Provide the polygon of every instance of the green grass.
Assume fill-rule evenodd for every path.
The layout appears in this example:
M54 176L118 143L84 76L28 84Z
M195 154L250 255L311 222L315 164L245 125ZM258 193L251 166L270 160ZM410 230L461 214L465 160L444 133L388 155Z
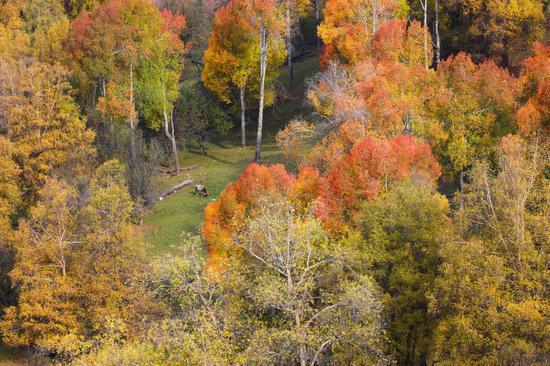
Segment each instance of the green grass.
M187 153L180 153L180 163L183 169L193 167L178 176L158 176L155 180L155 189L157 195L189 177L197 183L205 185L209 193L209 198L198 197L193 194L194 186L190 186L158 203L145 215L142 229L145 240L149 246L149 253L153 255L168 251L179 243L180 235L184 232L199 233L204 219L204 209L207 204L215 200L230 181L235 181L246 167L253 161L254 151L255 126L253 122L256 117L252 115L248 117L251 122L247 129L249 147L245 148L238 146L240 140L238 130L233 131L222 139L214 139L215 143L208 144L207 148L208 156L200 156L196 148ZM310 113L309 109L304 103L305 79L319 70L318 59L312 58L295 65L295 86L274 106L266 109L264 126L264 142L262 150L262 162L268 164L283 162L283 154L274 143L274 137L281 127L293 118ZM288 84L288 74L285 68L278 81L278 88Z
M253 147L242 148L231 145L221 145L208 144L208 156L202 156L197 153L182 153L180 158L183 169L191 167L192 169L185 171L177 177L173 176L157 176L156 181L156 193L159 194L188 177L205 186L210 194L207 198L199 197L194 195L194 184L157 203L144 217L144 236L146 241L150 246L150 253L155 254L167 251L179 243L179 238L182 232L199 233L204 217L204 209L207 204L217 199L219 195L229 182L237 179L245 168L252 162L254 155ZM268 164L282 161L282 152L272 143L264 145L262 161Z

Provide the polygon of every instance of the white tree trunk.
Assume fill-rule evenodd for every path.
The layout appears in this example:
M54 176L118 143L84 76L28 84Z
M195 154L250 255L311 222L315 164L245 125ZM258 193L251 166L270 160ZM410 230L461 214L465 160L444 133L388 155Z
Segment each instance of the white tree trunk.
M137 159L135 130L136 126L136 122L134 117L135 113L134 85L133 78L133 64L130 64L130 104L132 109L129 113L129 120L131 131L131 138L130 145L131 143L130 150L131 158L135 164Z
M166 102L166 91L163 85L163 111L164 121L165 133L171 142L175 163L176 172L176 176L180 174L179 156L178 155L177 144L175 136L175 132L173 120L173 109L171 110L170 115L170 119L168 119L167 107Z
M255 161L259 162L261 158L261 147L262 139L263 121L264 105L265 83L267 64L268 47L267 42L267 30L264 23L262 18L261 20L260 39L260 91L259 104L258 125L256 142L255 155Z
M291 13L290 4L288 4L286 9L287 35L286 46L287 44L287 61L289 76L289 88L293 88L294 73L293 62L292 58L293 54L292 37L292 18Z
M438 66L441 60L441 47L439 29L439 17L438 0L435 0L435 24L434 26L435 30L435 34L436 62L436 66Z
M428 7L428 0L420 0L421 5L423 10L424 19L423 23L424 31L424 46L425 66L427 70L429 68L428 45L428 13L427 15Z
M240 92L241 114L241 147L246 147L246 115L245 94L245 88L244 86L240 88Z

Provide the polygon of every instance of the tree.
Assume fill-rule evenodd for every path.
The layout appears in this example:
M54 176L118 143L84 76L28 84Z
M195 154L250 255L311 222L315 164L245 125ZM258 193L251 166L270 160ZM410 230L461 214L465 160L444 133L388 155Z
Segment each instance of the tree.
M89 190L90 196L83 210L80 231L82 238L82 250L77 254L82 266L80 278L84 280L80 291L86 295L82 307L94 310L87 314L93 332L101 330L106 318L111 317L122 322L131 334L137 328L142 316L151 308L148 297L134 281L135 276L143 266L143 252L139 243L133 235L130 221L133 205L126 182L124 165L115 160L104 162L97 170L91 180Z
M324 224L327 230L333 234L340 234L344 232L347 224L355 216L364 201L374 199L380 194L399 182L410 178L434 184L441 172L441 168L433 156L429 145L406 135L402 135L389 140L374 140L368 137L357 143L348 155L341 159L321 181L319 197L316 209L316 215Z
M265 94L269 57L270 53L273 55L281 55L281 64L286 55L284 51L279 51L283 45L280 38L281 30L281 18L276 4L276 0L252 0L252 10L255 18L259 25L259 32L260 42L259 46L260 66L260 70L259 79L260 83L259 96L259 109L255 153L255 161L259 162L261 158L261 150L263 126L263 121L265 101ZM269 64L277 68L278 64L273 65Z
M441 250L442 259L441 276L433 293L430 307L433 315L439 318L433 340L433 359L441 363L456 364L536 364L544 361L548 346L545 341L545 315L548 310L548 304L545 300L545 281L544 276L548 255L544 248L547 241L547 230L548 198L544 170L548 163L547 148L543 145L528 143L517 136L510 135L502 139L498 154L497 170L492 170L486 161L479 161L469 173L469 181L457 198L463 203L456 216L456 221L462 240L448 243Z
M293 38L295 34L295 30L296 24L304 14L309 4L309 0L279 0L279 6L283 8L284 15L285 39L287 54L287 64L289 76L289 88L293 87L294 76L293 57Z
M251 10L250 3L246 0L232 0L218 10L214 18L208 48L205 52L204 57L205 62L202 74L202 79L206 87L216 94L224 103L229 103L234 96L233 87L238 88L241 114L241 147L246 146L246 108L245 99L247 87L251 81L255 80L254 74L258 61L258 57L256 35L257 31L256 26L250 19Z
M550 79L548 70L550 57L550 47L537 42L534 46L534 55L525 60L523 69L519 79L520 87L520 100L523 104L518 111L518 128L520 133L525 136L541 135L545 136L550 128Z
M227 265L226 261L236 253L232 250L231 241L232 237L242 226L244 221L252 208L257 206L257 199L264 194L280 195L287 198L293 202L297 210L304 210L318 194L319 175L314 168L303 167L297 177L289 174L283 166L279 164L269 166L265 166L254 163L248 167L234 184L230 182L220 195L219 200L208 205L205 209L205 220L203 228L203 233L206 245L210 255L208 265L211 273L220 274Z
M314 365L322 363L323 359L343 363L358 363L383 364L388 361L383 352L382 308L377 290L369 277L348 272L341 261L350 255L342 243L329 240L322 230L320 223L311 217L297 216L290 202L269 195L261 199L241 231L236 237L235 246L243 251L245 275L240 285L245 296L252 302L254 313L262 319L264 313L272 313L273 317L264 321L265 326L255 330L245 353L250 362L268 364L272 363Z
M433 188L405 181L389 192L381 194L379 198L364 203L356 217L354 224L362 233L364 239L359 249L368 272L372 274L387 296L386 311L389 319L388 334L392 342L391 349L399 365L420 365L428 363L431 346L430 342L434 324L433 317L428 311L431 292L438 277L440 260L439 249L453 237L449 205L445 197L434 192Z
M161 12L162 20L162 33L161 38L157 40L158 46L153 48L154 55L150 60L142 61L140 68L141 80L139 84L140 95L138 102L142 107L144 117L148 122L149 127L158 129L159 119L163 120L165 136L170 140L176 169L176 176L180 174L180 168L173 114L174 104L178 97L180 76L183 71L183 65L182 58L185 47L179 36L185 26L186 18L180 15L174 14L165 9Z
M164 123L165 127L169 124L167 118L154 118L156 113L149 113L153 105L157 104L156 109L167 113L177 91L177 83L182 65L178 57L182 52L183 44L179 41L178 34L184 23L182 18L164 11L164 17L148 0L109 0L90 13L84 12L74 21L66 47L73 61L72 65L82 98L88 108L95 109L97 100L97 108L109 121L126 123L131 129L130 154L132 160L137 160L136 135L139 114L148 115L145 123L148 128L157 129ZM153 82L158 87L151 92L148 78L154 77L159 78ZM151 72L151 68L156 68L155 72Z
M79 244L75 229L77 218L73 215L77 205L77 192L65 182L49 179L40 191L40 202L30 210L31 220L20 222L16 240L16 262L10 274L11 282L18 287L18 298L17 305L6 308L2 323L3 342L14 345L32 345L45 350L55 349L61 351L76 346L76 341L83 331L78 320L78 315L81 310L77 301L82 295L77 291L78 277L76 268L78 264L74 262L75 247Z
M202 155L207 155L206 144L211 133L226 134L232 125L226 112L219 104L215 97L206 90L200 81L183 89L175 107L175 118L183 136L190 138L195 138L199 145L200 149Z
M325 44L323 59L325 64L333 56L348 63L353 64L365 60L370 54L370 45L378 29L388 21L394 18L405 18L408 8L406 1L398 0L327 0L324 12L324 18L318 29L319 36Z
M44 184L47 176L54 174L70 179L75 179L87 172L90 161L94 159L95 151L92 145L94 132L86 128L85 120L80 115L78 109L71 95L71 89L67 81L68 71L62 67L35 62L29 65L19 64L14 72L19 78L17 87L8 98L7 127L7 138L13 142L17 152L16 160L22 170L25 197L28 203L32 203L36 193Z
M13 267L14 259L15 231L13 225L18 209L21 204L21 198L22 194L19 184L19 177L21 170L14 160L15 156L15 147L4 136L0 136L0 160L2 163L0 167L0 300L0 313L5 306L11 305L15 297L8 274Z
M91 182L89 199L84 199L65 181L48 178L45 185L39 192L39 201L29 212L29 219L21 219L15 238L16 261L9 275L18 292L18 303L5 309L1 324L4 342L12 345L33 346L46 353L56 353L62 358L70 358L87 348L86 340L103 330L106 319L111 317L123 323L127 334L135 330L142 317L152 308L149 296L132 281L141 262L137 244L132 241L129 219L132 203L124 179L124 167L116 161L108 161L98 168Z
M478 62L486 58L490 58L500 65L515 68L520 66L522 61L529 52L534 42L544 39L545 17L542 1L534 0L519 1L515 0L510 1L504 0L479 1L475 0L453 0L442 2L443 9L450 19L450 29L460 30L451 36L452 46L454 52L463 51L468 52Z
M518 88L517 80L506 70L498 67L494 62L489 61L476 65L468 55L461 53L440 63L437 72L444 89L437 93L428 105L429 112L433 117L442 122L442 127L446 135L440 144L434 145L434 151L442 162L447 176L454 177L470 167L474 160L486 158L494 149L498 138L515 130L517 107L516 100Z

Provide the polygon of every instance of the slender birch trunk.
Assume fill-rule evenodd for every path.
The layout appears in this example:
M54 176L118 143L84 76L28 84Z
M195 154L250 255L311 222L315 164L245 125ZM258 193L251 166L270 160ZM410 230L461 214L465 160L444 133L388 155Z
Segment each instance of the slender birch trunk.
M170 115L170 121L168 118L167 108L166 101L166 93L164 85L163 87L163 111L164 121L165 133L171 142L174 158L176 169L176 175L180 175L180 171L179 158L177 148L177 144L176 140L173 119L173 109L171 110Z
M428 46L428 16L427 12L428 8L428 0L420 0L421 5L423 10L424 20L423 24L424 30L424 50L425 66L427 70L429 67Z
M135 104L134 93L133 70L133 64L130 64L130 100L131 110L129 115L129 119L131 131L130 152L132 161L135 163L137 161L136 150L136 141L135 130L136 126L135 115Z
M435 0L435 22L434 26L435 30L435 38L436 58L436 66L438 66L441 60L441 47L439 29L439 17L438 0Z
M245 86L240 87L240 92L241 114L241 147L246 147L246 115L245 94Z
M290 10L291 5L287 3L286 12L287 38L286 42L287 48L287 61L289 76L289 88L293 87L294 74L294 70L292 56L293 56L292 35L292 25L291 8Z
M256 142L255 155L255 161L259 162L261 158L261 153L262 133L263 125L264 103L265 82L267 63L268 46L267 43L267 30L264 23L263 19L261 19L260 38L260 93L259 104L258 125Z

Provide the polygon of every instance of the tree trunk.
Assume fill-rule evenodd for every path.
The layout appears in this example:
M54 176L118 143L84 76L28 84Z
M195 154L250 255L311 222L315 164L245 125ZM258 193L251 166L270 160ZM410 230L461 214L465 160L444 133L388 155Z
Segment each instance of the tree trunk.
M372 35L371 42L375 41L374 40L377 29L377 17L378 15L375 7L373 5L372 14Z
M135 134L136 122L134 117L135 111L134 89L133 82L133 64L130 64L130 104L132 109L129 114L129 119L131 131L130 152L131 158L135 165L137 161L136 150L136 138Z
M424 18L423 26L424 28L424 46L425 66L427 70L429 67L428 46L428 16L427 12L428 8L428 0L420 0L421 5L423 10Z
M245 94L245 88L243 85L240 89L240 93L241 113L241 147L246 147L246 115Z
M316 28L317 30L320 23L320 0L314 0L315 12ZM321 40L317 32L316 31L316 35L317 49L318 53L320 53L321 45Z
M180 170L179 159L176 140L173 119L173 108L170 114L170 121L168 118L166 102L166 93L164 85L163 87L163 111L164 121L165 133L171 142L174 157L176 172L176 176L180 174Z
M435 38L436 58L436 66L438 66L440 62L441 58L441 47L439 29L439 17L438 0L435 0L435 22L434 26L435 30Z
M287 37L286 43L287 45L287 60L289 76L289 89L293 88L294 72L292 56L293 55L292 36L292 20L291 13L290 4L286 7Z
M264 23L262 18L261 22L260 37L260 91L259 104L258 125L256 142L255 155L255 161L259 162L261 158L261 153L262 133L263 125L264 103L265 79L266 75L268 46L267 43L267 31Z

